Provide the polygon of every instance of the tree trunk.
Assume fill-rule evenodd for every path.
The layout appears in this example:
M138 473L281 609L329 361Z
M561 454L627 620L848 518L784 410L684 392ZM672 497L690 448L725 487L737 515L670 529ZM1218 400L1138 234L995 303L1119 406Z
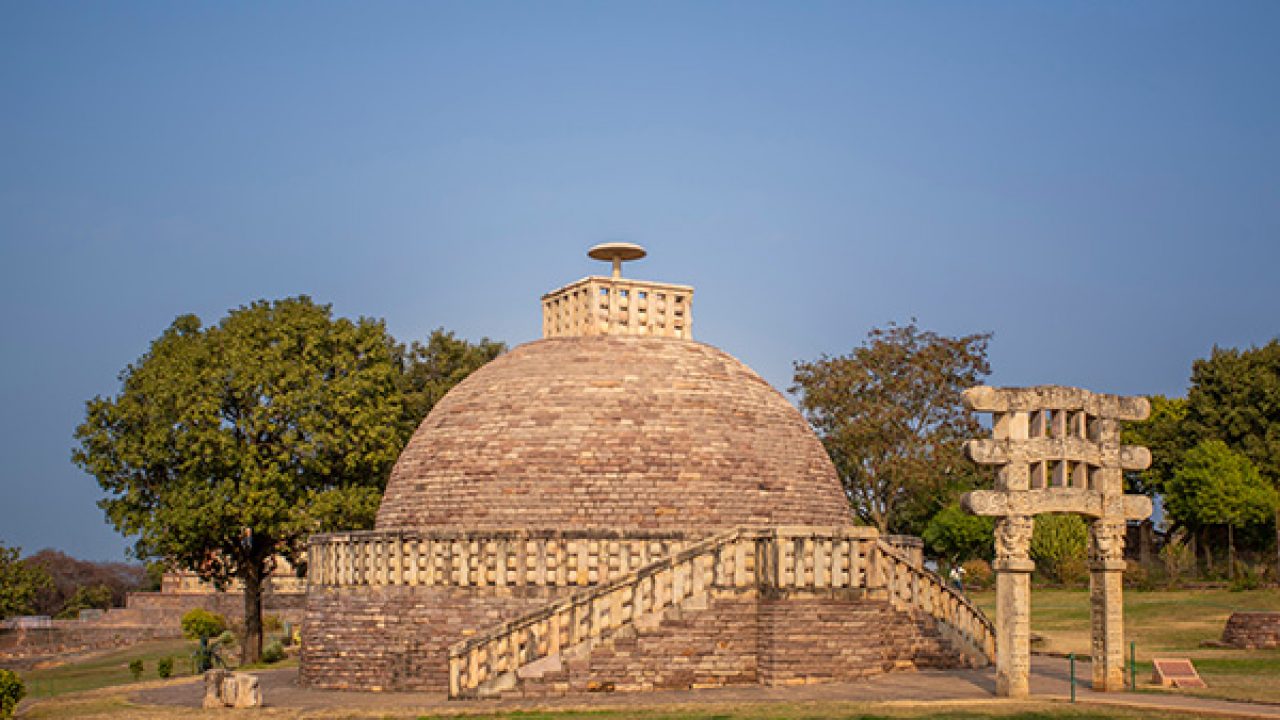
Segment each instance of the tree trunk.
M1203 536L1202 540L1202 544L1204 551L1206 563L1206 575L1211 578L1215 576L1215 572L1213 558L1213 545L1208 535L1208 528L1203 528L1201 532Z
M1235 580L1235 552L1233 530L1233 525L1229 523L1227 527L1228 531L1228 545L1229 553L1228 555L1229 569L1228 575L1231 580Z
M263 579L265 574L262 562L255 562L246 567L241 577L244 587L245 608L244 612L245 634L242 643L242 664L256 663L260 660L263 643L262 600Z

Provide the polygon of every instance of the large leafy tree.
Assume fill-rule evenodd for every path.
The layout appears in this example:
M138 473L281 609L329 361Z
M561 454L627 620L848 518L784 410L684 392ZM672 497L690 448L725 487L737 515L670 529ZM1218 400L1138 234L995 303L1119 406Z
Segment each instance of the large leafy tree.
M1162 493L1164 487L1182 462L1183 455L1194 443L1187 428L1187 400L1183 398L1170 398L1159 394L1148 396L1152 411L1146 420L1125 424L1122 430L1122 438L1125 443L1147 447L1153 456L1151 466L1143 471L1125 473L1130 490L1154 496Z
M977 469L962 456L962 442L980 431L976 417L963 406L961 394L991 372L986 355L990 333L948 337L918 328L914 322L873 329L862 346L841 357L824 356L813 362L796 362L794 392L800 392L800 406L820 436L835 465L856 514L882 531L921 534L929 518L953 500L958 492L976 484Z
M31 612L39 594L51 587L52 583L48 575L43 568L20 560L20 548L0 545L0 619Z
M1198 440L1217 439L1248 458L1263 478L1274 488L1280 488L1280 338L1262 346L1244 350L1214 348L1209 358L1193 362L1190 388L1188 393L1186 427ZM1277 542L1277 573L1280 573L1280 508L1275 515Z
M403 400L401 431L406 441L422 420L447 392L471 373L507 350L505 343L493 341L486 337L475 343L455 337L454 333L438 328L432 332L426 343L414 342L408 346L397 344L392 351L399 371L397 381Z
M243 583L245 604L244 662L257 661L262 646L262 587L278 555L300 565L309 533L371 525L385 477L403 442L403 408L393 354L395 345L380 321L333 318L329 305L317 305L305 296L271 302L259 301L232 311L215 326L204 327L196 316L179 316L139 360L122 371L120 395L90 400L84 423L77 428L74 461L95 477L109 496L99 503L119 531L137 538L133 553L140 558L162 557L222 586L235 578Z
M1234 573L1235 530L1269 520L1280 505L1276 490L1262 478L1252 462L1243 454L1232 450L1221 440L1207 440L1199 443L1185 453L1183 461L1165 485L1164 494L1167 510L1179 525L1195 531L1214 526L1223 526L1227 528L1230 557L1229 571ZM1206 554L1211 563L1210 548L1206 542Z

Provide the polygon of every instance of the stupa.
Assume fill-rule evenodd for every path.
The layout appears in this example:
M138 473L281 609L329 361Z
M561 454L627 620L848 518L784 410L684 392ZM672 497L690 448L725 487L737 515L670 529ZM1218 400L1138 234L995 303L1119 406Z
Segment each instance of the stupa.
M621 263L645 257L639 245L612 243L591 248L589 256L612 263L612 276L589 276L542 296L543 339L521 345L476 371L441 400L419 427L393 468L373 531L318 535L311 540L300 678L310 686L368 690L447 690L451 697L814 682L847 679L896 668L984 664L993 654L991 625L981 613L920 565L917 551L855 524L834 467L806 421L784 397L732 355L692 339L692 286L622 278Z

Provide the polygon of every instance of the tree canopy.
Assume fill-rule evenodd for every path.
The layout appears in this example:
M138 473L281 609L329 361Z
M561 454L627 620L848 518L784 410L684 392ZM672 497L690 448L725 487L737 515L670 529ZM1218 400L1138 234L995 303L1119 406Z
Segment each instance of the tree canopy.
M304 296L271 302L261 301L233 310L216 325L204 327L196 316L180 316L150 347L145 355L122 372L120 395L88 401L86 421L77 428L74 461L95 477L109 496L99 503L120 533L137 537L133 553L140 558L163 557L220 585L238 577L245 585L246 613L245 662L256 661L261 651L261 586L277 555L301 566L308 534L371 525L385 478L403 442L404 404L399 393L393 343L381 321L333 319L331 309Z
M48 575L41 567L24 562L20 558L20 548L0 546L0 619L32 613L37 596L53 585Z
M990 333L951 337L919 329L914 322L871 330L864 344L846 355L796 363L793 392L800 392L800 406L826 446L857 516L884 532L921 533L930 517L953 500L958 491L975 485L979 471L962 456L962 443L980 430L976 417L963 406L961 392L980 383L990 370L986 355Z

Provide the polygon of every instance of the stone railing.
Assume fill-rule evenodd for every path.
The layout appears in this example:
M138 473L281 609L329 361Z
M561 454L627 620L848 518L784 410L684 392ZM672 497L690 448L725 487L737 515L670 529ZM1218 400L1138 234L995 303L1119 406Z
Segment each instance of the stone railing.
M592 276L553 291L543 297L543 338L601 335L641 335L691 339L693 287L630 279L598 277Z
M443 586L470 587L545 586L563 587L596 585L627 574L671 554L688 543L682 536L674 534L630 534L623 536L605 531L545 532L501 531L477 532L447 531L398 531L354 532L312 536L309 548L308 582L320 586Z
M563 651L606 638L618 629L655 619L668 608L704 608L715 592L751 589L787 592L856 589L885 594L895 609L922 611L935 619L975 664L994 658L991 627L983 614L945 585L935 574L918 569L867 528L834 528L786 527L766 530L737 530L706 539L604 584L582 591L451 646L449 656L449 695L454 698L474 696L501 686L504 679L513 682L519 669L559 655Z
M918 566L897 548L882 540L877 542L873 558L871 575L867 584L870 590L883 590L896 610L923 612L936 620L939 628L965 656L971 665L984 665L995 660L995 629L988 617L965 597L948 586L941 577Z

